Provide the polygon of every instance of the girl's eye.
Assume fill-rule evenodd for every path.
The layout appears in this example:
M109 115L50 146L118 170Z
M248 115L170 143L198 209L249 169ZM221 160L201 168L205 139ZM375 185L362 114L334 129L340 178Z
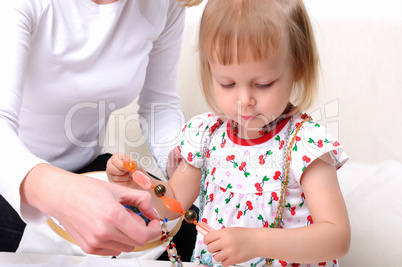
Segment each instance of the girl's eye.
M232 84L221 84L221 87L223 88L230 89L228 88L233 88L235 85L235 83L230 83Z
M268 84L257 84L255 85L257 88L264 89L271 87L274 83L275 82L272 82Z

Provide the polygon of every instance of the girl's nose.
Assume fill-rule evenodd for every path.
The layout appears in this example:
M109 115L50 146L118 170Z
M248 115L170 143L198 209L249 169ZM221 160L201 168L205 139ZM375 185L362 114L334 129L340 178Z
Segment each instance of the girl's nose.
M238 102L239 106L244 107L250 106L254 106L256 104L256 100L253 94L253 92L251 88L241 88L239 94Z

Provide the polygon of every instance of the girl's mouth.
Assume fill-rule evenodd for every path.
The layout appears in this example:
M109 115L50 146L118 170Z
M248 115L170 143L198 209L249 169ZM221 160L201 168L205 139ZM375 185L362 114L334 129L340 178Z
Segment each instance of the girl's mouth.
M241 116L242 119L246 121L251 121L257 118L258 117L258 113L257 115L247 116Z

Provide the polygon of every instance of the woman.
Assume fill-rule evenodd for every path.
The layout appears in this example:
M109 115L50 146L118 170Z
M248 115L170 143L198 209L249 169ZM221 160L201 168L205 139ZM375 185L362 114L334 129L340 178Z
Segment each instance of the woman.
M0 127L2 135L0 142L2 152L0 158L0 193L4 198L1 204L2 210L8 210L1 227L7 240L1 240L1 250L15 251L23 226L12 229L9 222L19 220L8 206L7 201L26 223L39 224L51 216L56 218L73 237L85 252L100 255L116 255L142 245L160 234L160 225L155 219L148 226L126 211L121 204L137 205L148 218L157 219L149 195L73 173L83 168L103 153L102 132L112 111L127 105L139 96L139 115L143 118L142 125L153 154L161 162L171 149L169 143L181 123L178 111L179 99L177 91L177 70L185 13L183 4L175 0L136 1L120 0L38 0L21 0L4 3L0 11L0 34L5 38L0 44L0 67L2 71L0 95ZM153 146L152 140L158 140L159 147ZM10 239L15 242L10 248Z

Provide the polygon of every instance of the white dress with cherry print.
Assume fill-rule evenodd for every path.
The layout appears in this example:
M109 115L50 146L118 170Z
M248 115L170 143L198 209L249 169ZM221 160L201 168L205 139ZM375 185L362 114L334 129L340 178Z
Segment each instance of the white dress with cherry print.
M275 219L283 178L283 160L284 142L289 125L289 118L277 124L275 129L260 138L251 140L241 139L232 134L230 122L225 121L213 134L207 155L207 173L204 190L205 194L204 203L204 208L201 220L207 223L215 229L221 229L227 227L270 227ZM310 121L303 124L296 138L292 151L292 159L290 167L288 189L283 217L283 228L294 228L306 226L314 222L310 215L300 183L301 174L309 164L325 153L329 153L336 162L336 167L340 168L348 159L341 146L324 127ZM196 167L201 168L203 162L202 155L205 137L218 119L214 114L205 113L194 117L182 128L181 142L179 147L183 156L188 162ZM203 242L203 236L198 234L193 256L194 260L204 258L209 254ZM299 264L274 260L272 266L338 266L337 260L314 264ZM293 115L292 132L303 119L300 114ZM264 266L264 261L254 265L260 258L256 258L239 266Z

